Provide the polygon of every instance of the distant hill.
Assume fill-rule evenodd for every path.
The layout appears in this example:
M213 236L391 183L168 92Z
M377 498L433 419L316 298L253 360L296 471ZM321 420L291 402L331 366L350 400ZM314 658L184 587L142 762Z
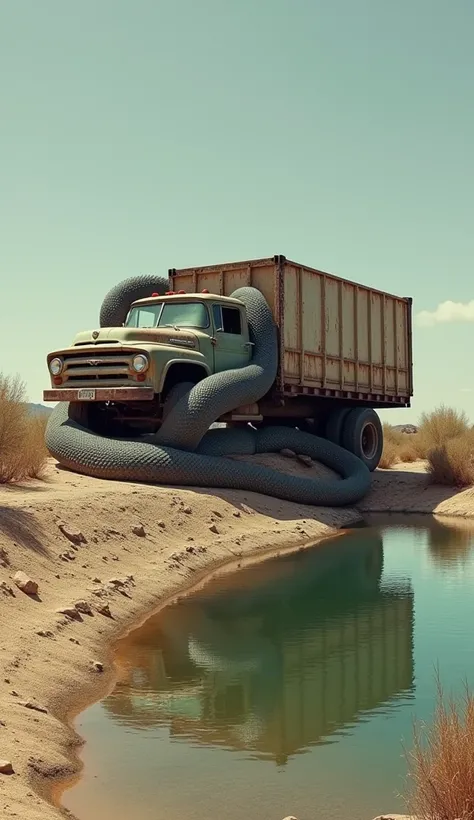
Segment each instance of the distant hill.
M52 412L53 407L49 407L40 403L27 403L27 408L29 413L34 416L43 415L49 416Z
M418 428L414 425L410 424L403 424L401 425L394 425L393 429L406 434L414 434L418 432Z

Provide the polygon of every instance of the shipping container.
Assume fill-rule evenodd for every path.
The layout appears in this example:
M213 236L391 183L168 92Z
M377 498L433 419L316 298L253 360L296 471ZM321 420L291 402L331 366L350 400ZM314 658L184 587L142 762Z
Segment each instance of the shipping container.
M282 255L271 258L168 271L173 289L196 294L207 288L211 293L229 296L239 287L252 286L261 291L271 308L279 331L279 370L274 392L283 397L322 397L375 407L409 407L413 389L412 364L412 298L395 296L288 260Z

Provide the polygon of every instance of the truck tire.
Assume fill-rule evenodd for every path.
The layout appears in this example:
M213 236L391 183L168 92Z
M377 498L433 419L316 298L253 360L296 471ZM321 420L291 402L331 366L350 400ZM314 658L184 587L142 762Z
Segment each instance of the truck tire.
M379 463L383 447L383 428L377 413L371 408L353 408L347 415L344 421L342 437L342 446L362 460L370 471L374 471Z
M192 382L177 382L169 391L164 402L163 406L162 419L164 420L169 414L174 407L180 400L185 395L196 385Z
M325 428L325 438L337 445L343 446L342 441L344 426L346 418L351 411L351 408L343 407L332 412L327 421Z

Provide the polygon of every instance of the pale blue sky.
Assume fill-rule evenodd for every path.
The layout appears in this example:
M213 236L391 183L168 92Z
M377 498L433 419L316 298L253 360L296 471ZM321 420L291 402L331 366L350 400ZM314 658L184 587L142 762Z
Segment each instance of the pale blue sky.
M76 331L96 326L101 297L116 281L136 273L279 254L400 295L413 295L415 312L433 311L446 300L467 304L473 299L474 218L474 3L470 0L92 0L0 0L1 282L0 371L20 371L35 402L49 382L44 359L48 351L69 342ZM474 421L474 383L470 360L474 304L441 311L450 321L419 324L415 329L415 398L412 410L389 413L394 422L411 419L443 400L467 411Z

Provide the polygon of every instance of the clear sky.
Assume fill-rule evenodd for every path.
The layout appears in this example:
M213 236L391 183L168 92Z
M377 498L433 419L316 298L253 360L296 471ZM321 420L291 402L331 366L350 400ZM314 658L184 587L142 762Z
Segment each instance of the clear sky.
M118 280L142 272L166 272L168 268L283 254L298 261L413 299L416 321L414 342L415 392L413 410L389 412L391 421L408 421L442 401L466 410L474 422L474 381L470 360L474 315L472 264L474 257L474 2L468 0L158 0L0 0L0 272L1 282L0 371L22 373L32 401L39 401L49 381L45 363L46 352L70 342L76 331L96 326L101 297Z

